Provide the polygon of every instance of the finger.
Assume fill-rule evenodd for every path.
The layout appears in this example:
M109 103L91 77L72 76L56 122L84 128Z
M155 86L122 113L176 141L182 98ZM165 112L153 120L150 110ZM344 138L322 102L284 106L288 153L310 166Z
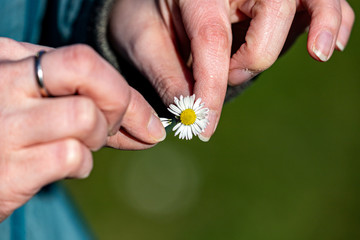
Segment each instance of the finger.
M77 178L84 178L88 176L92 168L92 156L90 151L82 144L77 140L69 138L48 143L29 147L16 152L12 161L7 164L7 169L6 173L8 177L7 184L3 185L1 189L2 194L13 201L8 203L7 209L13 210L22 205L44 186L55 181L68 177Z
M111 136L109 136L107 142L107 146L110 147L117 149L130 150L142 150L150 148L154 146L156 144L151 144L139 141L140 140L136 139L125 130L126 129L121 128L115 135Z
M91 99L104 115L108 124L108 132L113 135L119 130L120 126L123 122L123 118L127 113L127 108L131 105L144 106L148 111L138 111L134 114L134 118L156 121L153 123L138 127L145 133L140 136L146 137L141 141L153 143L161 134L161 140L165 135L165 131L159 119L152 119L154 111L148 103L142 98L131 98L133 89L127 84L120 74L90 48L82 45L78 45L55 50L44 54L41 61L44 77L45 86L52 95L57 96L63 96L77 94L85 96ZM38 87L34 80L29 81L28 78L34 75L33 63L33 59L28 59L23 61L17 62L24 70L19 78L18 83L24 90L28 89L28 95L35 98L39 97ZM24 86L24 82L31 85ZM147 127L152 127L150 132Z
M19 42L9 38L0 37L0 61L14 61L26 58L34 55L41 50L49 51L53 48L22 42Z
M196 1L189 0L185 1L178 1L186 30L191 43L191 49L193 60L194 92L197 98L201 98L206 103L205 107L209 108L209 124L204 133L199 136L201 140L208 141L214 132L220 117L227 86L227 80L231 47L231 29L229 15L229 6L227 1L217 0L200 0Z
M30 182L34 182L32 186L43 186L47 184L67 177L76 178L84 178L88 176L92 168L92 155L90 150L78 140L71 138L67 138L65 139L59 140L52 142L37 145L25 148L18 153L18 159L24 159L17 163L19 169L22 166L24 172L23 177L25 183L26 178ZM37 175L39 176L32 176Z
M84 45L77 45L75 46L61 48L55 51L51 51L43 55L41 63L44 74L44 81L49 93L55 96L63 96L77 94L87 96L92 99L105 115L109 125L109 132L114 131L114 127L118 128L122 119L123 113L125 112L130 100L130 88L121 76L103 59L89 47Z
M151 107L147 103L143 96L133 89L131 89L130 100L129 105L123 119L122 124L122 128L125 128L128 133L135 139L136 139L140 142L151 144L155 144L156 143L164 140L166 136L166 132L157 115ZM146 116L146 118L143 117Z
M115 46L119 51L123 51L131 61L150 81L159 94L165 104L168 105L173 102L174 96L187 95L191 94L193 85L193 81L190 73L179 53L176 49L175 44L175 36L172 28L164 23L163 19L159 16L157 6L155 6L155 1L143 1L129 0L120 2L116 6L115 12L119 13L112 19L110 27L116 41L121 44ZM137 22L143 28L134 28L130 23L116 18L132 18L127 15L133 13L123 10L131 7L136 7L138 13ZM161 4L162 9L168 7ZM165 9L163 12L169 11Z
M241 45L240 49L232 56L230 64L229 81L230 85L238 85L250 79L256 74L265 70L271 66L277 59L283 47L289 32L296 10L296 5L295 1L275 1L260 0L256 1L248 1L244 4L240 6L240 10L252 19L245 38L245 43Z
M11 139L17 140L20 145L25 146L38 144L65 138L74 138L79 140L92 150L96 150L100 148L106 143L107 135L107 123L103 114L90 99L82 96L68 96L70 97L39 99L35 99L30 107L9 116L6 121L9 126L8 129L16 129L16 131L12 130Z
M348 42L353 25L354 24L355 16L354 10L353 10L347 1L343 0L341 0L342 19L337 39L336 44L336 48L342 52L345 48Z
M307 48L309 53L314 59L325 62L330 58L334 50L339 30L342 20L342 13L341 6L339 0L320 0L316 1L308 0L304 0L303 3L305 7L308 11L311 16L311 21L309 29L308 40Z

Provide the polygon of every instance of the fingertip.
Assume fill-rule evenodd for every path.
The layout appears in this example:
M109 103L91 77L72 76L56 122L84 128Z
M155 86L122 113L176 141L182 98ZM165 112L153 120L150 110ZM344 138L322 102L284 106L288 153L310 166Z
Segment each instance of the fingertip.
M148 128L149 135L156 141L154 142L160 142L166 139L166 132L164 127L156 113L153 113L149 119Z
M337 50L342 51L340 52L344 51L345 47L338 39L336 42L336 46Z
M219 120L220 117L217 111L211 110L209 111L208 120L208 125L205 129L205 131L198 136L201 141L206 142L210 141L210 139L216 130Z
M336 44L336 48L340 51L344 51L350 37L353 26L355 19L355 12L347 1L341 1L342 20L337 39Z
M312 45L311 50L318 60L325 62L329 60L334 50L334 36L330 31L326 30L322 30L317 36L315 39L315 41Z
M341 25L339 32L336 43L336 48L341 51L344 51L348 41L350 37L351 31L347 26L343 25L342 27Z
M65 146L65 167L69 172L68 177L72 177L76 178L83 179L89 176L93 166L92 156L91 151L78 141L74 139L70 139L64 142Z
M201 141L204 142L208 142L210 139L210 137L206 137L201 134L198 136Z
M250 69L231 69L229 73L229 82L228 82L230 86L236 86L248 81L258 74L254 72L249 70Z

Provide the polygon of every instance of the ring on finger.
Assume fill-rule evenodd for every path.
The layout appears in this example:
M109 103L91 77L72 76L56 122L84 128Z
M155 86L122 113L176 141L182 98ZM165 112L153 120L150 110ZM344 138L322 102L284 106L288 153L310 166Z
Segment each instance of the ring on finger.
M50 97L51 95L45 86L44 81L43 71L41 65L41 58L45 51L41 50L43 51L39 51L35 56L35 62L34 60L35 66L35 76L37 83L39 87L40 93L42 97Z

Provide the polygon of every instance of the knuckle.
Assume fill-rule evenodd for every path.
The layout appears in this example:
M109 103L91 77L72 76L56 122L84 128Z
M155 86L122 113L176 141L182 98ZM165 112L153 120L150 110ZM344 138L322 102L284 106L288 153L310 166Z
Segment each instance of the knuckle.
M199 30L198 34L199 38L202 42L204 44L212 50L216 50L217 51L226 49L230 46L231 42L230 32L228 28L225 24L220 24L218 21L210 20L207 23L200 27Z
M75 123L76 125L80 130L82 132L87 135L87 134L95 129L97 124L97 108L94 103L90 99L83 97L79 97L71 101L69 109L72 112L68 115L72 116L69 119L68 124L73 124Z
M264 12L262 11L268 12L264 14L268 14L272 16L276 16L278 18L282 19L286 19L295 15L296 11L296 1L294 0L269 0L265 1L258 1L254 6L253 11Z
M84 153L82 144L78 141L74 139L67 139L69 140L65 140L63 144L59 145L59 151L62 156L64 172L66 175L73 174L80 168L84 159Z
M20 44L16 41L10 38L2 37L0 37L0 48L3 49L12 49L12 48L20 46Z
M323 19L324 24L328 27L331 31L336 32L341 24L342 20L342 16L341 9L333 5L332 5L328 4L330 5L325 6L320 10L319 15L319 19Z
M178 82L179 77L171 75L166 75L160 74L156 76L155 77L154 86L158 93L161 99L167 104L169 104L173 102L173 100L174 96L178 96L183 93L178 92L183 88L176 87L176 83L174 87L174 83ZM162 71L157 71L160 72Z
M64 66L69 70L78 74L80 74L83 76L88 76L97 64L98 62L98 56L96 52L89 46L84 44L78 44L76 45L70 46L65 48L64 51L63 58Z
M138 107L137 102L138 104L139 98L138 94L136 94L135 90L131 90L129 96L128 100L129 99L126 106L124 106L125 108L125 115L131 115L137 111Z
M249 52L249 50L245 50L243 49L247 46L242 46L239 52L237 52L234 56L234 60L239 64L241 64L241 60L243 56L246 56L246 69L247 69L252 72L261 72L269 68L276 61L277 57L273 51L264 49L256 48L252 49L251 54L245 54L242 52Z
M111 111L114 112L116 112L119 114L119 118L121 118L125 112L126 112L132 100L132 95L133 89L129 86L128 85L127 89L123 89L121 95L117 95L116 97L112 99L112 103L108 103L110 104L106 107Z
M4 136L8 136L2 140L4 140L4 142L0 139L0 144L3 146L9 145L13 145L15 146L19 144L19 129L21 129L23 125L28 123L30 122L28 118L23 118L19 117L19 113L10 113L10 114L5 112L1 113L0 111L1 132Z
M331 16L331 18L329 18L330 22L329 20L330 25L334 27L336 29L338 29L341 24L342 20L342 15L340 10L335 8L331 8L331 13L329 10L329 12Z

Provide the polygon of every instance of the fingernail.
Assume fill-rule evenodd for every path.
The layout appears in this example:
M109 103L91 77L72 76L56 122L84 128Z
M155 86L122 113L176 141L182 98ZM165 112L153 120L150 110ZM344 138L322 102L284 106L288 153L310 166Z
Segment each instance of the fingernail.
M350 32L347 27L342 26L339 31L338 38L336 43L336 47L341 51L344 51L346 45L350 35Z
M200 140L204 142L208 142L215 131L217 127L219 119L218 116L215 111L210 110L208 117L209 123L210 124L206 127L205 132L202 133L198 136Z
M332 49L334 37L333 36L329 31L322 31L317 37L315 43L313 47L313 51L318 58L322 61L324 61L324 62L328 60L332 54Z
M336 46L340 51L344 51L345 47L340 41L338 41L336 42Z
M229 85L238 85L251 79L257 74L249 70L245 69L234 69L230 71L229 76Z
M162 124L158 116L157 116L156 113L152 114L148 124L148 129L149 133L153 139L154 138L157 142L163 141L166 137L166 133L165 129Z

